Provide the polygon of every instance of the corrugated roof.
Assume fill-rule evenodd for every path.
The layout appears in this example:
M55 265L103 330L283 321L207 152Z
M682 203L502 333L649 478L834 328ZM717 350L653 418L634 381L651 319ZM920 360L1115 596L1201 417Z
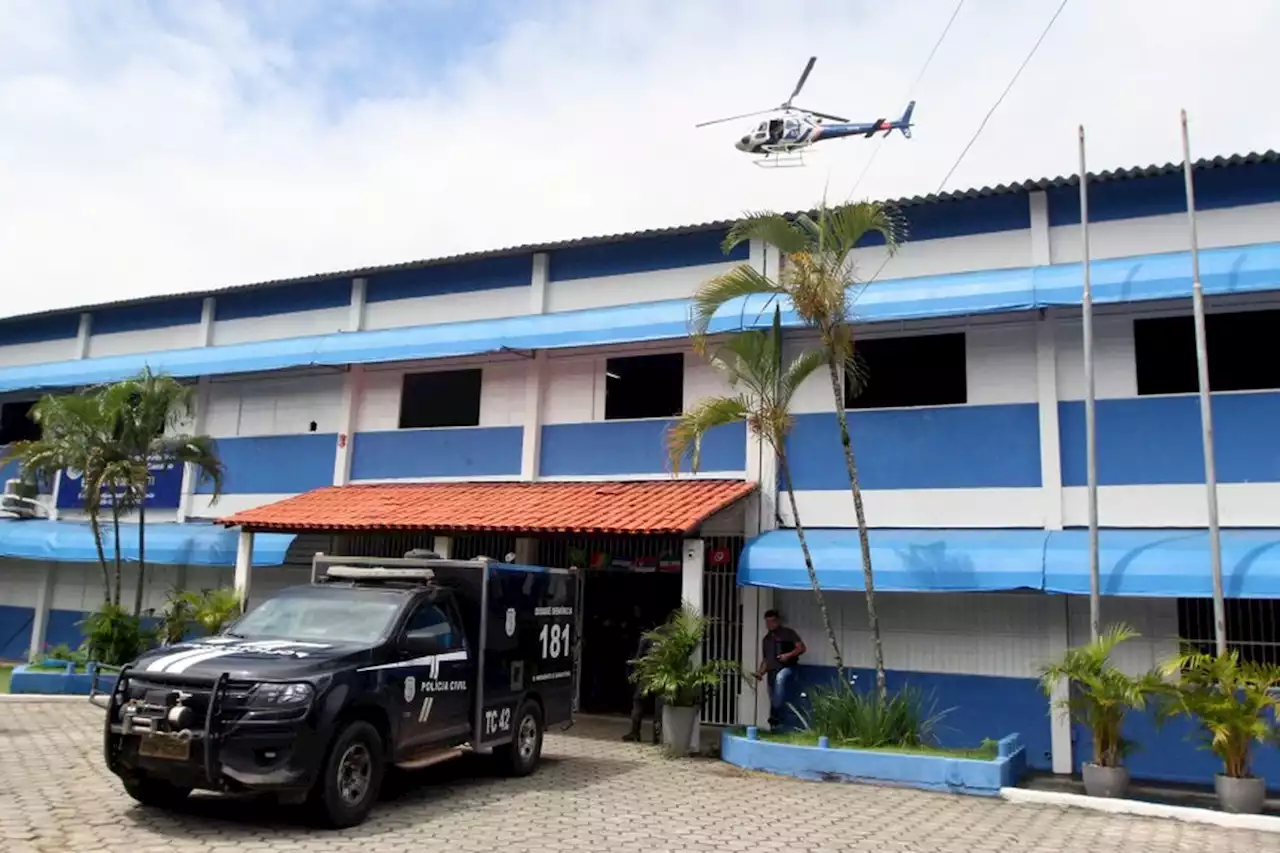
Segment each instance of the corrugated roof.
M667 479L631 482L522 482L362 484L321 488L274 503L217 519L219 524L257 530L304 532L375 530L496 531L522 533L661 534L677 535L695 531L708 517L752 493L757 484L748 481L700 479L690 480Z
M197 291L177 292L163 295L105 302L71 308L54 309L1 318L0 322L115 307L156 302L174 298L215 296L227 293L340 278L366 277L390 272L506 256L540 252L729 228L736 219L729 218L704 222L539 243L529 243L383 265L340 270ZM1067 176L1045 177L1012 183L883 200L883 204L901 208L1078 185L1080 176L1074 174ZM1091 182L1111 182L1155 177L1181 172L1181 161L1088 173ZM1266 151L1199 159L1193 169L1203 170L1280 162L1280 152L1270 149Z

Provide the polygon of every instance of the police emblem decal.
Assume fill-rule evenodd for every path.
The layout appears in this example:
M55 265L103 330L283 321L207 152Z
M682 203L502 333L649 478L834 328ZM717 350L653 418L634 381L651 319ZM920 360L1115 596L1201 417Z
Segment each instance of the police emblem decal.
M407 703L413 701L416 691L416 684L414 676L409 676L405 678L404 687L404 698Z
M516 612L514 608L507 608L505 616L505 631L507 636L510 637L514 635L516 626Z

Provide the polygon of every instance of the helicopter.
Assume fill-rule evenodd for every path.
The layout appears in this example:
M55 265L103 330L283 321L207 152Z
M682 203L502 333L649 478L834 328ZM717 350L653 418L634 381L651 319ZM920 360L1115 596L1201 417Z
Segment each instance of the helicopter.
M803 165L802 151L818 141L857 136L869 138L882 131L886 137L896 129L910 139L915 101L909 102L900 118L892 120L883 117L871 122L852 122L846 118L793 106L792 102L802 89L818 58L814 55L808 61L790 97L777 107L700 123L694 127L702 127L772 113L782 113L760 122L758 126L741 137L734 145L740 151L763 156L756 160L757 165L766 166Z

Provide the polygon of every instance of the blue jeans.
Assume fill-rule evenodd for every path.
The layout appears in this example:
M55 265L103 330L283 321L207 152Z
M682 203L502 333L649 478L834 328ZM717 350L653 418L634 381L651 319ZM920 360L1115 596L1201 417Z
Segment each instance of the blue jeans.
M768 674L768 686L770 695L771 717L780 720L782 713L786 707L788 695L788 686L794 677L793 667L785 667Z

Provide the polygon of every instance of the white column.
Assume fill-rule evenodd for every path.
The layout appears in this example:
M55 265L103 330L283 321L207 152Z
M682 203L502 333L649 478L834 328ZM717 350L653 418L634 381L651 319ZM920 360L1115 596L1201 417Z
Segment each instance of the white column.
M32 629L28 655L30 659L38 659L42 654L45 646L50 612L52 608L53 593L56 581L57 563L47 561L44 565L44 571L37 594L34 610Z
M204 434L208 419L211 391L211 376L201 376L197 381L194 408L194 416L190 431L196 435ZM180 501L176 517L177 523L185 523L191 514L191 507L197 482L197 475L194 465L184 464L183 475L180 494ZM206 303L212 302L212 298L206 299Z
M546 312L548 286L549 288L549 256L545 253L536 253L533 257L532 266L529 314L542 314Z
M688 539L683 542L682 561L681 590L682 601L700 615L705 612L703 593L703 587L705 563L705 542L701 539ZM696 717L689 749L696 752L700 750L700 720ZM696 654L702 655L701 646Z
M548 367L548 356L546 351L538 351L526 363L526 371L524 410L522 430L521 479L528 481L537 480L539 476L540 461L541 432L543 416L543 390Z
M254 532L241 529L239 536L233 583L236 591L240 598L242 609L247 609L249 603Z
M367 280L363 278L354 278L352 281L349 314L346 326L346 331L362 331L364 326L365 308L367 301Z
M1069 685L1067 679L1060 679L1055 685L1050 697L1052 771L1056 774L1071 774L1073 770L1073 756L1072 727L1068 711L1058 707L1058 703L1069 696ZM1052 596L1047 598L1048 616L1046 623L1050 659L1060 659L1070 645L1069 596Z
M1060 445L1059 407L1056 364L1056 344L1058 320L1054 309L1046 309L1036 324L1037 394L1041 465L1041 496L1045 530L1059 530L1063 529L1063 496Z
M357 419L364 381L364 367L360 365L350 365L344 379L342 398L342 406L334 465L333 484L339 486L348 484L350 480L351 460L357 425Z
M441 559L452 559L452 537L446 536L434 536L432 549Z
M83 359L88 357L92 330L92 314L88 312L84 312L79 315L79 322L77 334L75 341L75 359Z
M524 537L520 537L515 540L515 563L522 565L537 565L538 561L538 541L536 538ZM507 555L496 555L503 559Z
M1046 192L1042 191L1034 191L1029 194L1031 242L1031 265L1036 266L1047 265L1051 263L1051 236Z
M198 341L197 346L206 347L213 345L214 341L214 326L216 319L216 298L211 296L203 298Z

